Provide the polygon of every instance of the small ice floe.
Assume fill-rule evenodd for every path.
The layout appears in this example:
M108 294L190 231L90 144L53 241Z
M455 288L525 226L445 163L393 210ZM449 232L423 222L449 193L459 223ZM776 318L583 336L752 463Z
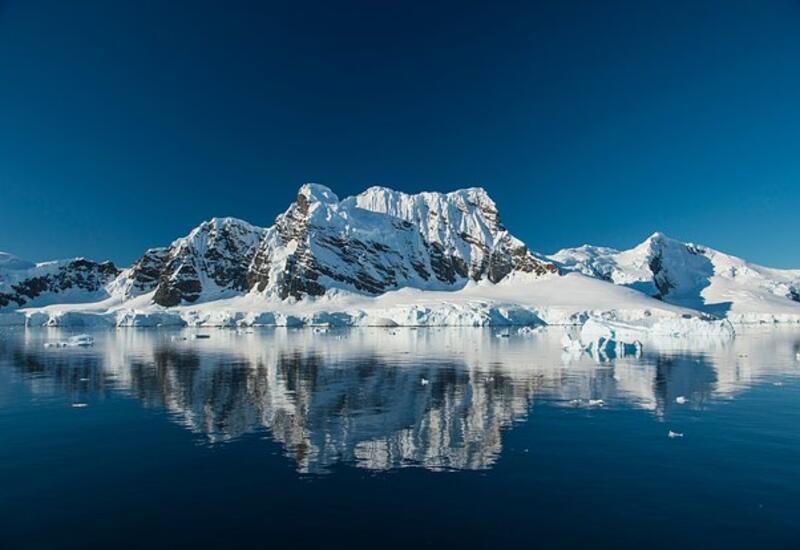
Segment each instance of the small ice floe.
M782 386L784 385L783 382L779 381L775 382L773 382L772 386Z
M800 352L797 352L795 355L795 359L798 361L800 361Z
M47 342L43 345L46 348L81 347L89 347L94 345L94 338L87 334L81 334L69 338L65 341L51 342Z
M423 378L420 379L420 383L422 386L426 386L429 384L429 380L423 377Z
M90 378L86 377L82 377L78 380L81 382L86 382L90 381Z
M72 408L84 408L88 407L88 404L86 403L72 403Z
M591 399L587 402L590 407L601 407L605 406L605 401L602 399Z
M582 405L582 401L579 399L571 399L568 404L573 407L579 407Z
M192 338L196 340L199 339L209 339L211 335L207 334L195 334L191 336L193 337Z
M327 333L328 331L328 327L320 326L316 327L314 327L313 332L318 334Z
M677 438L683 438L684 434L682 433L669 430L667 436L667 437L672 439Z
M537 333L543 331L543 326L539 326L533 327L529 326L525 326L518 329L518 334L520 335L529 336Z
M678 396L677 398L676 396L675 402L680 405L684 405L684 404L688 403L688 399L684 396Z

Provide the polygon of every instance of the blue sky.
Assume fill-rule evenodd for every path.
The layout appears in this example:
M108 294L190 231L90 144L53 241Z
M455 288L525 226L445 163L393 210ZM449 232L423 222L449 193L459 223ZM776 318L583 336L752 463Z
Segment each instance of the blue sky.
M127 264L148 247L166 244L208 217L230 215L266 226L291 202L298 187L307 180L327 184L343 198L376 183L411 192L483 185L494 198L509 229L539 252L586 243L629 247L658 229L676 238L700 242L771 266L799 266L800 132L800 3L794 1L451 2L81 2L6 0L0 14L0 249L34 260L80 255Z

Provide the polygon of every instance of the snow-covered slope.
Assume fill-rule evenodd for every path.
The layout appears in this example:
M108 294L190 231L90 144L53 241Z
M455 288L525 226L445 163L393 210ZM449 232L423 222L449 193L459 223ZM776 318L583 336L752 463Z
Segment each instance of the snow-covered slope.
M656 232L637 247L623 251L610 248L585 245L577 248L563 250L549 257L565 271L574 271L639 290L666 302L707 312L739 322L782 321L800 321L800 270L786 270L763 267L704 246L678 241Z

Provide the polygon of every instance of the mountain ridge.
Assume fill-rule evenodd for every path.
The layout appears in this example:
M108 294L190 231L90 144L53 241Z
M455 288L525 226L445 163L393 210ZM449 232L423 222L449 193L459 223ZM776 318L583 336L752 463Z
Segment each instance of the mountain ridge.
M327 186L312 183L301 186L294 201L266 228L232 217L211 218L168 245L149 249L129 267L120 270L111 263L77 259L35 264L0 252L0 311L58 307L64 311L130 310L136 319L136 311L207 310L244 308L252 315L290 305L349 296L344 302L388 306L387 320L402 306L401 322L423 319L475 323L516 322L525 319L578 319L604 312L613 316L626 309L645 318L657 310L667 315L713 316L747 322L776 321L800 322L800 270L784 270L760 266L704 246L678 241L658 232L628 250L588 245L564 249L547 257L532 251L504 227L496 205L484 188L474 187L444 193L430 192L411 194L376 186L342 200ZM439 313L419 313L395 302L436 296ZM572 274L597 280L602 284L563 276ZM546 285L537 282L552 277L564 281ZM348 315L349 319L360 319L362 314Z

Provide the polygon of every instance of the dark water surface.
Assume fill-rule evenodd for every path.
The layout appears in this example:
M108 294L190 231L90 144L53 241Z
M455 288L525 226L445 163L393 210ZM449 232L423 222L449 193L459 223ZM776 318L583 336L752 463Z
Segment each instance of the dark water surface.
M477 329L358 329L318 333L308 329L208 330L209 339L191 339L192 332L125 330L92 333L96 345L88 348L45 348L73 333L55 330L7 329L0 332L0 548L350 547L563 547L569 545L679 547L755 546L798 547L800 537L800 330L762 330L739 335L733 343L709 342L646 347L642 358L602 362L563 354L559 331L500 339L496 331ZM668 438L669 430L685 436Z

